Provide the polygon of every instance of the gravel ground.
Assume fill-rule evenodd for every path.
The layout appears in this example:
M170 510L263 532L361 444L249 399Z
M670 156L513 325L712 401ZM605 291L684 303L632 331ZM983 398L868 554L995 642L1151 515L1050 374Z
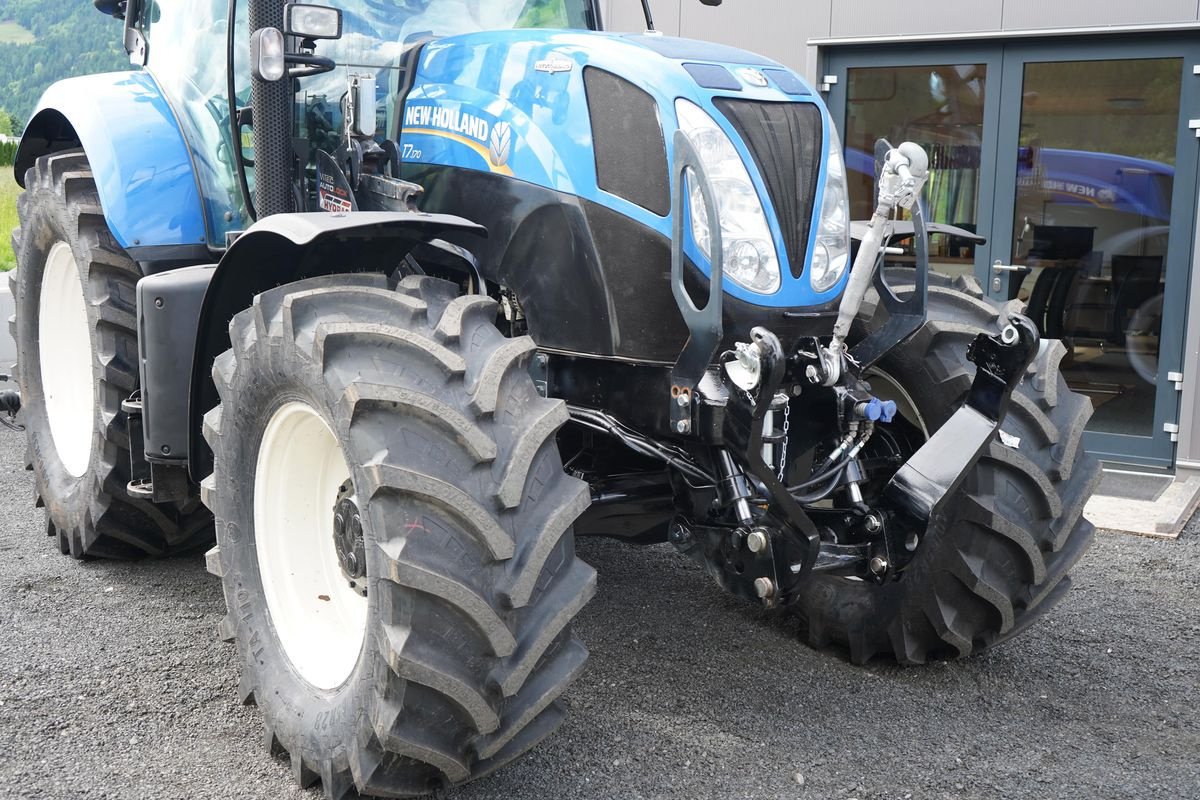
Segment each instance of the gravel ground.
M491 778L449 793L448 798L965 798L1200 798L1200 721L1194 706L1198 685L1200 520L1175 543L1103 533L1077 569L1075 588L1048 619L997 651L961 662L906 669L877 663L861 669L799 644L786 624L723 596L704 575L664 547L637 549L606 541L584 540L580 551L600 572L600 591L577 624L592 653L589 668L568 695L573 714L554 737L523 760ZM218 583L205 573L201 559L124 564L70 561L45 534L43 514L31 507L31 478L21 467L22 437L0 432L0 774L0 797L95 798L318 798L319 793L295 789L287 764L262 752L257 711L237 704L234 650L214 633L224 610Z

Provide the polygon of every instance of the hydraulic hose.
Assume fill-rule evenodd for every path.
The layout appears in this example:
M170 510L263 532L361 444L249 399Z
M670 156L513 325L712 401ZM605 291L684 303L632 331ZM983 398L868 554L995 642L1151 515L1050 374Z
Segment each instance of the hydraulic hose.
M837 489L846 468L849 464L849 460L841 463L827 475L820 476L827 481L819 490L806 494L794 493L790 487L789 492L795 501L801 505L811 504L825 499Z

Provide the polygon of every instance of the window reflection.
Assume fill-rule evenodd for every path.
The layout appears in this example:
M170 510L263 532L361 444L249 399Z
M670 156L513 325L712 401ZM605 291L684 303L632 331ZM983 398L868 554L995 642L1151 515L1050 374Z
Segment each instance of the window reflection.
M972 232L977 229L982 131L987 72L984 64L964 64L848 69L846 144L853 219L869 219L873 210L874 172L874 143L883 137L895 144L908 140L920 144L930 156L930 176L925 192L928 220L954 224ZM931 237L931 258L934 269L950 274L973 274L974 248L970 242L956 237L937 235ZM913 263L912 255L895 257L896 263Z
M1034 63L1025 65L1012 240L1015 265L1023 269L1010 274L1010 296L1028 302L1027 312L1047 337L1061 339L1068 350L1062 368L1071 387L1090 396L1096 408L1089 430L1144 436L1152 435L1162 314L1182 68L1181 59L1141 59L1137 60Z

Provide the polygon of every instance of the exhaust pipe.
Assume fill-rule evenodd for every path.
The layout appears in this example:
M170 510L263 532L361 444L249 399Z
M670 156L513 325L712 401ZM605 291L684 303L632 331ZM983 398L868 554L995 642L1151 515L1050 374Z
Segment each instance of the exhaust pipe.
M287 77L269 82L252 73L253 140L255 155L255 203L258 218L295 211L293 184L292 116L294 101L294 83ZM284 27L285 0L251 0L249 7L249 25L252 37L259 29L272 28L282 31Z

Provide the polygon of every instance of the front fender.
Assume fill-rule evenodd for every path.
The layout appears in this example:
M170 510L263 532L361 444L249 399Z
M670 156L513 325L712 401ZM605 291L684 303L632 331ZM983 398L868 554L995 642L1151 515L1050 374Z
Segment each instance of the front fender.
M487 229L457 216L413 212L356 212L344 214L317 213L278 214L258 221L232 244L221 259L206 290L198 324L190 384L188 453L190 474L197 482L211 471L211 454L202 439L202 417L220 401L210 374L215 358L230 347L229 325L235 314L249 307L257 294L281 285L316 276L352 272L392 272L416 245L453 233L467 233L486 238Z
M143 71L89 75L56 82L44 93L21 139L14 165L17 181L23 185L25 173L41 155L81 145L88 156L108 225L119 244L138 260L154 260L203 249L207 243L203 207L187 145L175 116L151 75Z

